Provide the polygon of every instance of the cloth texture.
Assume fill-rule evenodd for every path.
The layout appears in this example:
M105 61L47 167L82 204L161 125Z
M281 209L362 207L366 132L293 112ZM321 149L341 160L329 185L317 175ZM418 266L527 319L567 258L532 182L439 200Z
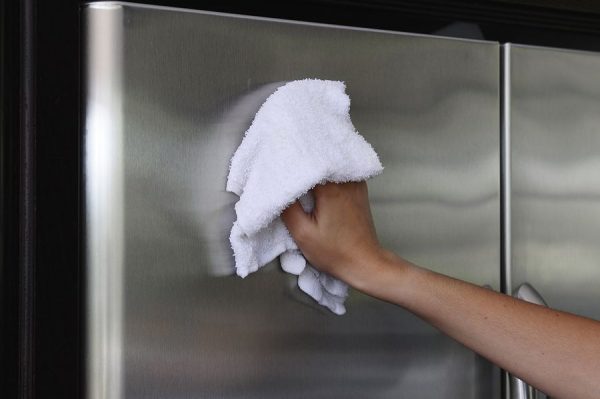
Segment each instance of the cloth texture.
M319 303L338 315L345 313L344 302L348 294L347 284L318 271L307 262L285 226L280 216L284 209L298 199L306 212L311 212L314 206L314 199L310 191L314 186L328 182L340 183L366 180L382 172L383 168L374 149L356 130L350 119L350 98L345 92L345 83L340 81L305 79L286 83L271 94L260 108L231 160L226 190L240 196L235 206L236 219L231 230L230 240L234 255L237 274L244 278L279 256L281 266L284 271L298 276L298 287Z

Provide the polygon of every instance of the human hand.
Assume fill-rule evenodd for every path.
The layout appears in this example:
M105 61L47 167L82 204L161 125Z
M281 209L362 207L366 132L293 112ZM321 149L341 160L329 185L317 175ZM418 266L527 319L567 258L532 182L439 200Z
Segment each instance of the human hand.
M378 241L370 209L366 182L352 182L343 184L329 183L316 186L313 190L315 205L312 213L306 214L298 201L283 211L282 218L288 229L307 260L318 269L353 285L353 280L378 263L374 260L381 258L385 253Z

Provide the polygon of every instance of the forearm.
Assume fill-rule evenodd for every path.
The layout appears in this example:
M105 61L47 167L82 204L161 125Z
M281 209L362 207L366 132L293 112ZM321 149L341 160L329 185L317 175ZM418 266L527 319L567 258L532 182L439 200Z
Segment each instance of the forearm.
M353 183L317 185L314 189L316 207L309 216L297 202L285 210L282 216L286 225L307 259L318 269L341 279L365 293L403 307L424 319L448 335L500 366L554 397L583 399L600 397L600 323L595 321L531 304L480 287L419 268L380 248L370 213L366 183Z
M528 303L484 288L419 268L386 251L373 261L373 267L352 269L353 275L345 276L350 284L370 295L401 306L424 319L448 335L485 357L554 397L565 398L598 398L600 394L600 322ZM366 270L363 276L361 270Z

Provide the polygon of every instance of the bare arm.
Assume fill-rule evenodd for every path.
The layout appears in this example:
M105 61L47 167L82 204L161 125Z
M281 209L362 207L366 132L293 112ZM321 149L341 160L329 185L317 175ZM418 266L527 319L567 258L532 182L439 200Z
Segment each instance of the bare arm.
M306 215L298 203L293 204L283 213L283 220L306 257L315 266L372 296L401 306L419 316L458 341L553 397L582 399L600 397L600 322L532 304L465 282L423 269L382 248L378 242L370 211L366 182L317 186L314 191L317 204L312 214Z

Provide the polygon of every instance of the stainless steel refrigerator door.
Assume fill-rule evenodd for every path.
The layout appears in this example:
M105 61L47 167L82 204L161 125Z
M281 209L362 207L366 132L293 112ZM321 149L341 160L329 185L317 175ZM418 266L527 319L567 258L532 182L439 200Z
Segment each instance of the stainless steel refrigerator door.
M349 28L114 3L94 3L85 7L86 45L85 161L88 289L88 397L95 399L140 398L497 398L500 375L492 365L402 309L353 292L348 301L348 313L339 318L316 305L296 288L295 279L281 271L276 262L243 280L232 275L233 261L228 239L236 196L224 191L228 162L261 103L283 82L310 77L345 81L352 101L351 115L356 127L377 150L386 169L383 175L369 182L374 217L382 243L412 261L450 275L499 289L499 47L493 43L464 41Z
M600 320L600 54L510 45L510 124L512 163L512 289L525 282L530 283L551 307L594 318Z

